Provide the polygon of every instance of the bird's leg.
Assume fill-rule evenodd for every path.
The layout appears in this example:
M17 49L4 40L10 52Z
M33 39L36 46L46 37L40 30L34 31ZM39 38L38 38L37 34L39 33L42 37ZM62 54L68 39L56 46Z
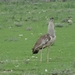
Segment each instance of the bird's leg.
M47 62L49 62L49 48L51 47L48 47L47 52Z
M39 51L41 51L40 54L41 52L40 57L40 62L42 62L42 50Z

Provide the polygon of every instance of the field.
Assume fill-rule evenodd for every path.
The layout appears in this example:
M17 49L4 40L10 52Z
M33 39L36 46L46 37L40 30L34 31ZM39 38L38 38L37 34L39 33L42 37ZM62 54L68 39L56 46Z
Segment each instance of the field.
M53 2L47 3L43 2L31 3L27 2L23 3L14 2L12 3L0 3L0 75L75 75L75 31L75 3L73 2ZM48 62L47 64L46 59L47 48L46 47L43 51L43 61L41 62L39 61L40 57L40 51L38 54L34 55L32 54L32 50L33 46L38 38L42 35L46 33L47 33L47 25L50 17L54 17L54 21L56 34L57 37L55 42L53 46L51 46L50 51L50 62ZM73 23L71 24L65 23L67 22L62 23L62 20L68 17L72 17L72 19ZM58 25L60 26L57 26Z

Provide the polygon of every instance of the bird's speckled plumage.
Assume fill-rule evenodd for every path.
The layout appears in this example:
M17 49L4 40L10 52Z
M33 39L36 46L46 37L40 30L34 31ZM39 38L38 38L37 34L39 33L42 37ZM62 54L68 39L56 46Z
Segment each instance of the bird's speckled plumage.
M50 38L49 34L44 34L46 35L43 35L39 38L35 44L33 49L31 50L33 50L33 54L39 53L37 52L41 49L43 49L48 46L50 42L49 41L51 40L51 36Z

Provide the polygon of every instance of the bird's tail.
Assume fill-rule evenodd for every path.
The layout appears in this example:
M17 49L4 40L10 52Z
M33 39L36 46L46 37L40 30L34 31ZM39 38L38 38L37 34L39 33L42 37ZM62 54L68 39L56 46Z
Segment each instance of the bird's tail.
M40 51L38 50L37 50L33 48L32 47L32 53L34 54L36 54Z

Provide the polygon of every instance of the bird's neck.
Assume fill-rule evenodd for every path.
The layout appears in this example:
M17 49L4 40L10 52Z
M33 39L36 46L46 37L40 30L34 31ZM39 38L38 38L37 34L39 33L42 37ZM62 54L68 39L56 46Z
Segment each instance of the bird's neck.
M53 37L55 36L54 24L52 21L50 21L48 27L48 34Z

